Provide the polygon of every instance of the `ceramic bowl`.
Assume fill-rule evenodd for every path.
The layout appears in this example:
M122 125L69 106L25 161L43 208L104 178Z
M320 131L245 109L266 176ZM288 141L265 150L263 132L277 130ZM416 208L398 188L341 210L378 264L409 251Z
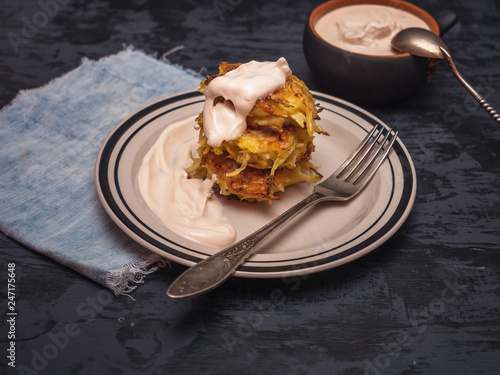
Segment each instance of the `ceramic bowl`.
M334 10L348 5L365 4L374 4L394 7L411 13L423 20L436 35L441 35L456 23L456 15L450 11L443 11L434 17L420 8L408 2L395 0L332 0L322 4L313 10L307 21L303 37L303 48L307 62L316 80L332 95L354 102L375 104L390 103L405 99L416 93L431 77L435 70L439 60L413 56L406 53L402 53L394 55L380 56L356 53L337 47L329 43L319 35L315 28L317 21L326 14Z

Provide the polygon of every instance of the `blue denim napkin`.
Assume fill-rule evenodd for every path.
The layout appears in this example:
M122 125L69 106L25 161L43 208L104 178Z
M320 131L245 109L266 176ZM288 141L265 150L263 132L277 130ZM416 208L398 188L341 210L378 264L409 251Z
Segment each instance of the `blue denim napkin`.
M96 192L94 176L95 161L101 146L110 132L124 119L145 105L177 92L196 89L201 77L191 72L131 49L127 49L117 54L95 61L84 59L81 66L41 88L20 93L13 103L0 111L0 230L21 243L69 267L120 294L127 294L149 273L166 264L162 258L137 244L122 232L107 215L101 205Z

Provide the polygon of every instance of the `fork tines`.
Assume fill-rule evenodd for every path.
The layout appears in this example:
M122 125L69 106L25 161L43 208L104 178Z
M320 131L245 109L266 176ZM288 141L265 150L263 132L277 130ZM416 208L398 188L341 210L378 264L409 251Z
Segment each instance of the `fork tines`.
M337 178L341 178L345 181L356 185L361 183L366 184L373 176L387 156L393 145L399 133L391 128L387 130L382 125L377 124L372 129L358 147L354 150L346 161L340 166L335 174Z

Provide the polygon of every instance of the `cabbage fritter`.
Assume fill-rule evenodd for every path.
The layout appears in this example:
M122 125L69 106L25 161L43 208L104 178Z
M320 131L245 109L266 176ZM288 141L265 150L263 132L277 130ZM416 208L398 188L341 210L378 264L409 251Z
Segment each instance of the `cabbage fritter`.
M286 186L300 182L317 182L322 178L315 166L311 164L310 160L314 147L313 141L315 133L328 134L314 121L319 119L315 100L304 83L292 74L287 80L284 87L258 100L246 118L247 128L240 137L231 141L223 141L219 147L209 146L203 130L203 112L195 119L200 129L197 154L193 159L193 165L186 170L193 178L211 178L215 175L215 188L223 195L236 195L240 200L257 201L270 201L280 199L276 194L284 191ZM209 76L201 82L198 90L203 93L212 80L242 65L221 62L218 75ZM225 98L219 98L221 102Z

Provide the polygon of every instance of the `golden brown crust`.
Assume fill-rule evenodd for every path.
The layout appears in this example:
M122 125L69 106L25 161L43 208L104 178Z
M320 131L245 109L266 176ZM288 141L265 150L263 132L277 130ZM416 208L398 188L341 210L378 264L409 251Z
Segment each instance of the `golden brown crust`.
M275 195L290 184L307 181L318 182L321 177L309 160L314 149L313 141L314 133L326 134L322 128L316 124L315 120L319 119L317 106L314 98L303 81L292 75L286 81L284 87L257 101L247 117L247 129L240 138L230 141L223 141L219 147L210 147L203 131L203 117L201 113L196 120L200 128L198 155L193 164L187 171L194 177L209 177L216 175L216 184L223 195L235 195L245 200L270 201L280 199ZM232 64L221 61L218 74L208 76L200 83L199 90L202 94L213 79L239 67L241 63Z
M248 167L241 172L234 176L228 176L229 173L233 172L241 166L238 163L231 159L226 158L224 155L217 155L212 152L208 152L204 158L204 165L209 169L211 173L216 175L221 194L226 195L234 194L241 199L272 200L280 199L275 195L276 191L276 179L285 179L283 173L279 172L273 176L269 175L269 170L263 169L259 169Z

